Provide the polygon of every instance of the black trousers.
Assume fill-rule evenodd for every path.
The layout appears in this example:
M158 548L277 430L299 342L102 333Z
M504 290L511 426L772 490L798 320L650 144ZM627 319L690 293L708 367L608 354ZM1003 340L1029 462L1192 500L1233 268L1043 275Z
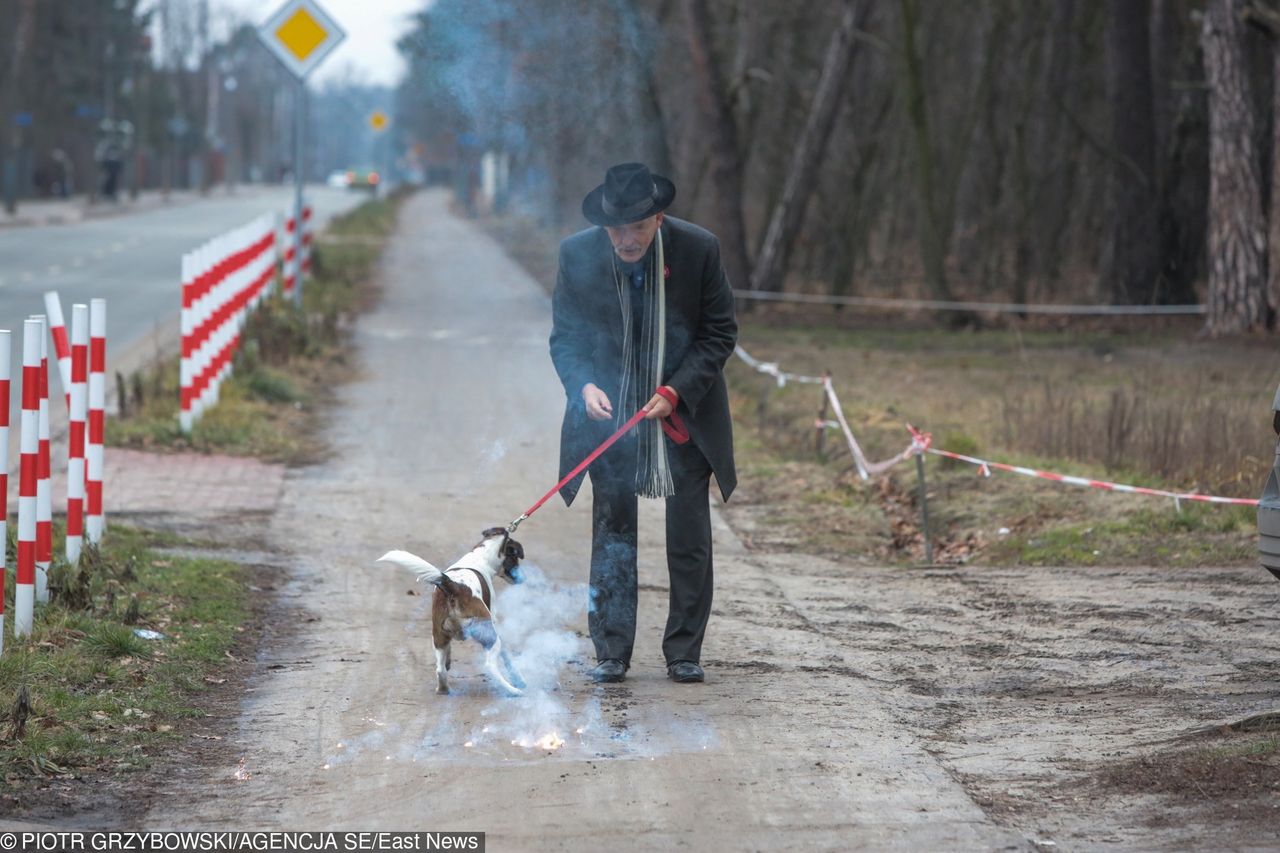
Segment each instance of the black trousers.
M637 497L634 492L635 464L635 441L628 440L612 448L590 470L593 492L593 529L590 580L589 629L598 660L617 659L630 665L636 629L637 593ZM668 440L667 447L676 493L666 500L666 542L670 592L668 617L663 640L663 652L667 663L682 660L699 662L704 635L711 611L713 580L709 495L710 464L692 441L678 446Z

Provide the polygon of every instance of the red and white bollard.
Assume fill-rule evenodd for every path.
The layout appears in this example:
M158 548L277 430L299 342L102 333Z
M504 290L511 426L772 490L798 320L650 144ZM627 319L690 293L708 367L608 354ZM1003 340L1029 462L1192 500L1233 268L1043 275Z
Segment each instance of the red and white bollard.
M47 319L54 344L54 349L58 364L60 378L66 404L70 406L71 353L59 297L56 291L47 291L44 295Z
M9 330L0 330L0 464L0 495L0 543L7 543L9 435L10 418L11 334ZM0 652L3 652L4 630L4 587L6 571L7 547L0 549Z
M67 485L66 560L73 566L77 564L82 550L84 522L85 467L85 448L88 390L89 306L82 304L74 304L72 310L71 339L71 372L70 395L68 470Z
M38 448L39 385L40 345L44 333L43 324L37 320L26 320L24 324L23 345L22 408L20 431L20 483L18 507L18 528L14 636L20 638L32 632L35 591L36 524L36 488Z
M49 599L47 584L48 573L52 560L52 493L49 422L49 392L48 335L41 335L41 360L39 378L37 485L37 501L36 518L37 530L35 590L37 603L46 603ZM47 330L47 318L42 315L33 315L31 319L38 320Z
M88 383L88 442L86 452L86 509L87 519L85 532L89 543L95 545L100 543L104 527L103 496L105 410L106 328L106 300L95 298L90 301L90 369Z
M312 265L312 242L313 238L312 221L312 208L308 202L303 208L302 253L299 276L300 281L311 276Z
M296 228L296 218L290 215L285 221L284 227L285 233L283 240L279 244L283 249L281 275L282 273L283 292L285 296L293 296L296 278L296 244L293 236Z

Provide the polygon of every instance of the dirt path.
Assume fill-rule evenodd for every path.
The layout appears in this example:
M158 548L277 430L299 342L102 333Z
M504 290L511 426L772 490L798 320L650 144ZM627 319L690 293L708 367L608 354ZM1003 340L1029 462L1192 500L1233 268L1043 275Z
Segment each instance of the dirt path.
M749 552L717 516L717 605L704 654L708 683L682 687L666 681L659 646L666 596L659 505L642 503L640 635L633 673L623 686L593 687L582 676L592 654L583 635L590 509L550 504L520 530L527 555L546 580L508 590L498 601L503 631L534 690L516 701L493 695L468 648L455 658L453 696L435 696L428 612L408 579L370 561L397 546L446 563L476 540L482 527L506 522L553 482L562 394L546 355L549 303L532 281L472 226L448 216L442 194L411 199L383 266L386 299L357 329L365 377L345 389L329 433L336 452L329 463L292 472L266 538L291 558L290 579L274 610L281 639L266 646L226 762L173 781L144 820L147 828L409 828L486 830L490 849L1063 849L1268 843L1228 820L1151 823L1155 801L1079 788L1101 764L1139 744L1268 708L1280 680L1272 643L1279 586L1259 572L918 570L848 568L817 558ZM553 732L566 743L554 751L526 745ZM729 519L745 528L759 520L730 508Z
M278 607L280 618L307 619L285 644L267 649L234 743L243 763L209 768L204 782L187 780L162 796L144 823L151 827L445 828L485 830L492 850L632 848L787 849L1002 847L1020 838L995 827L865 680L830 665L831 644L803 619L795 619L768 570L749 562L728 528L718 524L718 611L705 652L711 677L702 687L667 682L658 645L666 598L657 505L644 508L640 638L631 679L621 687L592 687L581 675L591 653L581 631L590 524L588 506L549 506L520 531L528 557L562 590L498 605L505 632L536 691L517 701L493 696L468 649L455 662L455 695L434 696L426 598L409 596L410 580L371 561L389 547L405 547L437 561L450 559L477 539L482 527L507 521L553 481L557 430L563 397L545 352L550 310L545 296L489 239L446 213L443 195L427 194L410 201L384 267L386 298L359 326L358 344L368 373L345 391L330 432L336 453L331 463L298 471L288 481L268 538L295 555L292 577ZM511 743L553 732L568 742L554 753Z

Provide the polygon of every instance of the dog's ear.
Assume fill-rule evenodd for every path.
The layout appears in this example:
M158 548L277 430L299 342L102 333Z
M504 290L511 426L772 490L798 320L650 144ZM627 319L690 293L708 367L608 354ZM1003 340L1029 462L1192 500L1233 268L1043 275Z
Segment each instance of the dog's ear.
M482 531L482 539L486 539L497 536L503 536L507 535L507 530L502 527L492 527Z
M504 550L506 555L517 560L524 560L524 550L521 544L513 539L509 539Z

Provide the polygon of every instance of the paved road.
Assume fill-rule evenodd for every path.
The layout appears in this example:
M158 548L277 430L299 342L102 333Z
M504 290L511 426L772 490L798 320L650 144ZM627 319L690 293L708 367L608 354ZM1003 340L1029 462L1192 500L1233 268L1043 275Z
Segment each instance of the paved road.
M589 548L589 494L570 510L554 501L521 528L529 563L550 580L500 591L497 606L502 629L532 690L519 700L497 697L477 669L473 647L456 651L452 696L435 696L427 598L409 594L412 578L371 561L400 546L445 564L479 538L481 528L508 521L554 481L562 393L546 354L550 304L534 283L485 236L447 213L443 195L430 193L411 200L382 268L384 299L357 327L363 380L344 389L329 429L335 457L322 465L288 472L281 503L266 536L296 559L276 610L269 618L272 634L234 730L226 765L175 771L144 821L145 828L484 829L491 850L699 849L1026 849L1023 839L996 826L856 673L841 674L840 653L792 609L766 567L753 563L727 526L716 518L718 602L705 652L710 677L705 685L674 685L666 679L659 645L667 598L659 503L642 504L640 630L632 674L624 685L601 687L586 682L585 579ZM532 741L553 734L566 742L556 750L537 748Z
M205 198L186 198L175 203L131 213L65 224L0 229L0 329L11 329L15 370L20 365L22 320L32 313L44 313L43 292L52 289L59 292L68 323L71 304L99 296L108 299L108 365L159 334L166 344L176 335L180 304L179 264L181 255L210 238L245 223L264 212L292 209L291 187L240 187L231 195L216 192ZM334 215L358 204L367 196L317 186L309 188L318 227ZM55 396L62 385L55 371L50 391Z

